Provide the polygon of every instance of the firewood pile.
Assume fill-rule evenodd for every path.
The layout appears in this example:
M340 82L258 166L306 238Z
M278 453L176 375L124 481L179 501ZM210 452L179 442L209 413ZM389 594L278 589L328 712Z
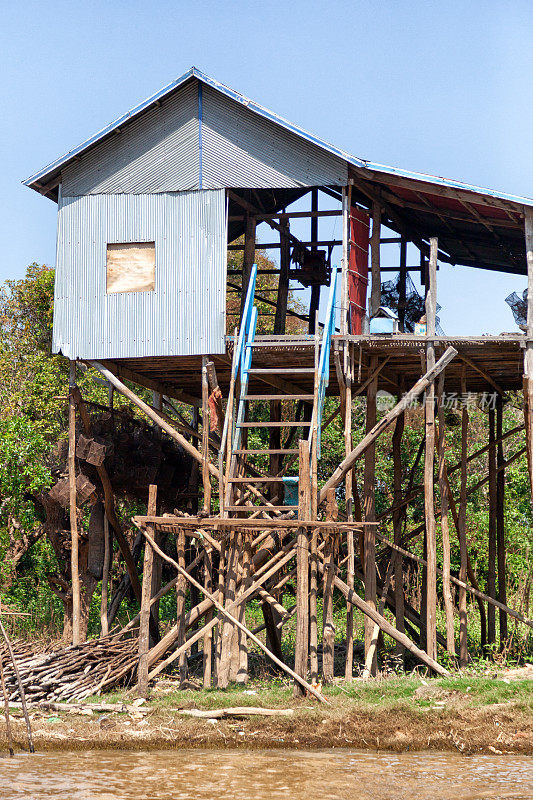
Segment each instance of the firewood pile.
M34 644L14 641L13 648L27 702L80 700L125 682L134 674L138 660L138 647L137 638L120 638L120 633L103 638L87 641L79 645L53 650L42 650L36 653ZM6 645L2 643L0 650L3 665L7 691L11 701L21 700L15 675Z

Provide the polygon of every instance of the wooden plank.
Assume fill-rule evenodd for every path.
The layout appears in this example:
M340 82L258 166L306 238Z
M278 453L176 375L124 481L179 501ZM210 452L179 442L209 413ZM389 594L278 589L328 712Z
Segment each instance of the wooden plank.
M147 292L155 290L155 242L107 243L106 282L106 293L135 292Z

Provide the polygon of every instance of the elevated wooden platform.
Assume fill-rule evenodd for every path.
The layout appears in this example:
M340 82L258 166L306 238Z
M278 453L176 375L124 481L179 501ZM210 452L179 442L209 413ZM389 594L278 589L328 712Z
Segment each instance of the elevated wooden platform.
M515 333L496 336L460 337L439 337L434 340L437 360L451 344L459 353L446 371L446 391L459 393L461 372L465 364L468 392L491 392L498 388L505 392L522 388L524 336ZM334 337L330 360L330 380L328 390L330 396L339 396L337 369L341 368L342 360L336 356L346 340L356 345L356 385L364 383L370 374L370 363L372 356L377 356L379 364L388 359L379 376L378 389L396 394L403 384L407 391L424 371L423 362L426 338L409 334ZM258 336L254 359L256 368L269 370L268 376L255 373L250 375L250 394L267 395L279 395L289 391L293 393L313 394L314 336ZM104 362L107 367L119 377L179 399L189 400L199 404L201 395L201 356L124 359ZM227 397L233 350L233 337L227 337L226 354L212 356L221 390Z

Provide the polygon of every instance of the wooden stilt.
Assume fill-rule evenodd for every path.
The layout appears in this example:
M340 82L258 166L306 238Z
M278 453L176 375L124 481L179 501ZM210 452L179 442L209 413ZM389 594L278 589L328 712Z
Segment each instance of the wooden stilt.
M466 532L467 476L467 463L468 429L469 417L466 403L463 403L462 412L461 443L461 476L458 521L458 533L460 548L460 562L459 579L466 584L468 564L468 554ZM460 667L468 666L467 626L467 594L465 589L459 587L459 606L460 628L459 640L460 644ZM466 368L463 364L461 379L461 396L466 397Z
M289 219L284 219L280 220L280 267L278 289L273 333L280 336L286 332L286 322L288 302L289 286L290 250L290 226Z
M139 659L137 674L137 693L141 696L146 696L148 689L148 668L150 605L152 593L152 576L154 553L153 549L147 541L145 545L143 572L142 592L140 616L138 649ZM157 513L157 486L150 484L147 511L149 515ZM153 526L149 526L150 534L155 537L155 530Z
M348 455L352 449L352 390L354 374L354 355L353 346L347 345L344 351L345 397L345 419L344 424L345 446L345 454ZM346 645L345 680L351 680L353 676L354 617L353 606L348 603L346 622ZM348 557L347 568L347 584L350 588L354 588L355 551L353 531L347 531L347 553ZM347 521L354 520L353 493L354 475L353 470L347 473L345 483L346 515Z
M489 513L488 536L488 561L487 584L487 593L491 598L496 598L496 550L497 544L496 540L497 512L497 458L495 438L496 434L495 423L495 410L491 407L488 414L489 428L489 449L488 460L489 482ZM489 648L496 643L496 615L494 606L489 604L487 611L487 641Z
M177 535L176 547L177 549L177 561L180 568L180 578L176 585L176 617L178 628L178 635L177 642L178 646L184 643L186 634L185 611L187 581L181 570L185 570L186 562L185 554L186 542L184 529L180 528ZM187 676L187 658L185 652L180 659L179 664L179 670L180 682L185 681Z
M371 274L372 278L371 289L370 316L376 313L381 304L381 288L380 253L381 223L381 207L379 203L374 202L372 208L372 231L370 244L371 250Z
M296 596L297 614L295 648L295 672L304 679L307 674L309 650L309 547L307 529L299 528L297 534L297 583ZM307 440L299 440L299 499L298 514L299 518L309 519L311 512L311 494L309 445ZM294 695L298 696L303 694L301 681L296 681L294 685Z
M220 668L217 677L217 688L227 688L230 681L232 660L232 653L235 646L234 641L235 627L226 615L222 627L220 651ZM229 535L229 540L226 552L226 573L224 587L224 604L226 608L235 601L235 593L237 582L237 575L239 554L238 539L238 530L232 530Z
M72 645L80 644L80 591L79 568L79 545L77 511L76 492L75 457L76 441L76 406L74 396L74 390L76 383L76 363L71 360L70 365L69 390L69 439L68 464L70 499L71 552L72 609Z
M316 529L311 533L310 548L309 592L309 654L310 676L311 683L315 685L318 683L318 626L317 607L318 585L318 555L317 551L318 541L318 533Z
M393 472L394 494L394 505L399 506L402 496L402 461L401 446L403 433L405 425L405 412L397 418L392 439ZM396 629L404 633L404 597L403 574L403 563L401 555L397 554L394 564L394 586ZM402 539L403 516L401 507L397 507L393 515L393 537L395 542L399 544ZM402 645L396 642L395 651L398 656L403 655L404 651Z
M455 655L454 627L454 614L450 580L451 572L451 559L448 512L449 506L449 493L445 470L446 466L445 455L446 444L444 410L444 389L445 373L441 373L438 384L438 418L439 422L438 439L438 470L441 512L441 526L443 557L443 597L446 619L446 633L447 651L451 656Z
M100 619L101 623L101 636L104 637L108 635L108 600L109 578L110 570L112 559L112 552L110 531L108 518L104 510L104 552L101 591Z
M213 651L213 632L211 628L203 635L203 688L210 688L212 683ZM212 553L211 549L205 548L203 561L204 565L204 587L208 593L212 593L213 589L213 570ZM213 616L212 610L207 612L205 619L206 625L210 622Z
M434 504L434 472L435 432L434 405L435 397L434 382L431 382L426 391L425 416L425 430L426 442L424 468L425 513L427 557L426 618L427 652L431 658L436 659L437 652L436 633L436 530ZM435 350L433 338L435 334L436 318L436 278L438 243L437 238L430 238L429 285L426 297L427 342L426 347L426 370L432 370L435 365Z
M505 531L505 464L503 448L503 400L499 394L496 400L496 428L497 450L497 505L496 520L498 583L498 600L505 605L507 604L506 579L506 554ZM507 642L508 634L507 613L500 609L499 618L500 648L504 648Z
M365 601L371 608L376 609L376 573L375 550L375 526L365 526L364 533L364 564L365 586ZM365 452L363 496L364 518L365 522L375 522L375 476L376 446L373 442ZM366 428L367 436L376 426L376 413L377 378L369 386L367 390ZM365 659L372 644L374 626L371 619L365 614ZM374 676L377 672L377 659L375 656L370 672ZM373 356L370 365L372 372L377 366L377 357Z
M533 504L533 209L524 206L526 255L528 280L527 301L527 311L526 344L524 356L524 397L526 436L531 495Z
M334 528L325 532L324 565L323 596L323 637L322 660L322 674L324 684L332 683L334 675L334 653L335 631L333 608L333 582L335 575L335 559L336 545ZM334 521L338 516L338 509L334 489L330 489L328 493L326 512L326 519Z
M211 484L209 468L209 437L210 433L208 400L209 396L209 386L207 368L208 358L205 356L202 357L202 472L203 494L203 512L210 515L211 509Z

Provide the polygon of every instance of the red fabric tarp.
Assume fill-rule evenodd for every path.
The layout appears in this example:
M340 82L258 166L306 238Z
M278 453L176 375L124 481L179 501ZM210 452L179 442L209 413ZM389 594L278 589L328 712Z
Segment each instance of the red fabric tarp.
M348 272L348 287L350 332L356 335L362 333L362 322L366 312L366 305L368 278L368 264L370 221L369 214L361 209L352 207L350 213L350 242Z

